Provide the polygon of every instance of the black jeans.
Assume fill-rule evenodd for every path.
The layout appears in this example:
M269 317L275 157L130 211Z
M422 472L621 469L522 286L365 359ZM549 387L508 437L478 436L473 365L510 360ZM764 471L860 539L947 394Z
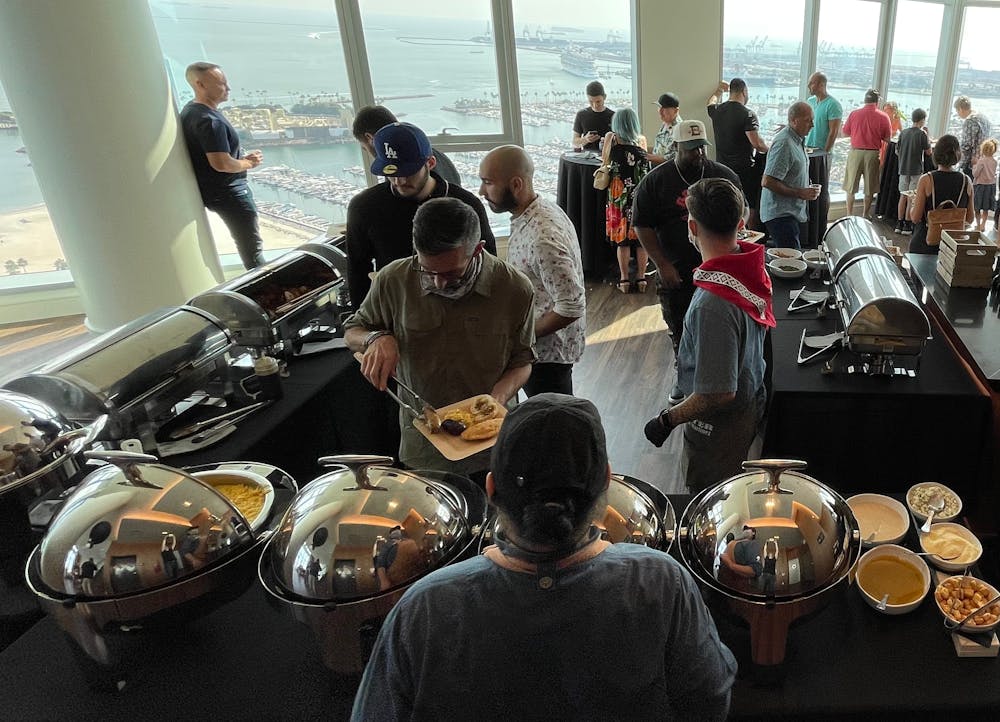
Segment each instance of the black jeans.
M258 214L250 188L235 189L231 194L204 202L206 207L220 216L228 228L235 243L244 267L249 270L265 263L262 249L263 241L259 233Z
M572 373L573 365L561 363L535 363L532 368L531 376L523 388L529 398L541 393L551 392L569 395L573 395Z
M675 355L679 347L683 331L683 321L694 294L695 288L691 274L678 269L683 282L675 288L667 288L662 284L657 275L657 294L660 302L663 319L667 325Z

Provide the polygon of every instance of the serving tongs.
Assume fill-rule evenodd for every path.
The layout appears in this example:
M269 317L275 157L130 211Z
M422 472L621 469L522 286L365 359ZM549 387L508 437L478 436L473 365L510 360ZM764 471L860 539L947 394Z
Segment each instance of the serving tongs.
M1000 595L996 595L984 604L974 610L960 620L955 620L950 617L945 617L944 626L950 630L954 630L961 627L978 614L987 609L1000 600Z
M241 420L258 409L270 403L270 401L262 401L232 411L214 416L208 419L192 423L170 432L169 437L172 440L178 440L198 433L207 428L218 424L222 426L221 422L231 421L233 424ZM226 426L231 425L227 423Z
M803 329L800 341L797 362L800 365L808 363L824 353L831 350L838 348L842 345L844 336L843 332L837 332L820 338L830 339L828 343L807 355L804 354L806 348L814 348L806 343L807 339L807 330Z
M824 291L807 291L806 287L804 284L791 298L787 310L789 313L823 304L828 300L829 294Z
M421 413L407 403L396 393L388 387L384 390L399 404L402 409L411 415L413 419L423 422L435 433L440 427L441 420L435 408L427 402L409 386L403 382L394 374L390 374L390 378L394 380L398 386L408 392L417 405L421 407ZM353 355L360 364L364 355L358 352Z

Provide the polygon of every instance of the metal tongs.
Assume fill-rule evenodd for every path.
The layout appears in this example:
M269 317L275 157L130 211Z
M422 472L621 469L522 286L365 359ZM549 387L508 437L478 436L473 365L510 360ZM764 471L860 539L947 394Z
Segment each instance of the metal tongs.
M843 342L844 335L843 332L838 332L830 334L826 337L831 339L828 344L806 356L802 355L807 347L806 338L807 329L803 329L800 342L797 360L799 365L808 363L824 353L839 347Z
M387 387L386 392L399 404L402 409L411 415L413 419L424 423L435 433L440 427L441 420L435 408L427 402L409 386L403 382L394 374L390 374L390 378L394 380L398 386L408 392L415 402L421 409L421 413L407 403L396 393L392 389ZM358 352L353 355L360 364L364 355Z
M176 440L190 436L217 424L221 427L231 425L221 423L228 421L232 423L236 423L260 408L270 403L270 401L262 401L228 412L214 416L208 419L196 422L175 430L168 435L171 440ZM205 436L210 435L214 430L202 435Z
M806 287L804 284L791 298L790 302L787 308L787 312L793 312L822 304L828 300L829 296L828 292L816 291L807 291ZM799 303L801 297L803 302Z

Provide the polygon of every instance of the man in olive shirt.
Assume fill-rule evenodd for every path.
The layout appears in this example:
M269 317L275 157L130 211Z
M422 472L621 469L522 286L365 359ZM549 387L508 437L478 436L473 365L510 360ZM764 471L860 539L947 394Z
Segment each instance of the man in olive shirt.
M376 388L385 391L390 374L395 374L434 407L442 407L481 394L491 394L501 405L509 402L529 378L534 357L533 289L529 280L514 268L484 252L476 212L456 198L435 198L422 203L413 220L414 256L394 261L377 273L370 291L358 310L346 323L345 340L352 351L363 352L362 372ZM468 475L488 470L489 451L449 463L412 424L410 417L401 412L400 461L410 468L437 469Z

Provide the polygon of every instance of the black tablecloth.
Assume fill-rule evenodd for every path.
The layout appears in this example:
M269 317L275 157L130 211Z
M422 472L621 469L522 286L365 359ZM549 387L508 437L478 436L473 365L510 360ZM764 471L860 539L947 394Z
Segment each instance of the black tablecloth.
M4 690L2 708L7 719L107 720L112 719L175 720L189 715L222 720L347 719L358 680L333 677L324 667L315 641L308 629L268 603L261 587L256 582L243 595L214 612L167 634L136 633L131 641L147 652L131 670L125 688L116 694L92 691L87 685L66 638L50 618L44 618L0 655L0 689ZM831 595L827 608L797 623L790 629L782 684L761 687L760 676L750 665L749 630L710 600L722 640L731 648L740 663L731 712L732 719L815 719L837 715L873 719L953 716L995 712L1000 706L1000 659L956 659L951 640L930 597L912 614L896 617L882 616L866 605L855 588L842 587ZM670 497L678 514L688 505L688 496ZM455 681L474 685L474 680Z
M808 473L844 492L860 491L901 492L919 481L939 481L953 487L961 494L973 495L979 479L984 448L989 444L990 400L971 378L950 347L937 335L926 344L916 378L849 375L842 370L855 356L844 350L835 356L835 374L822 374L823 362L832 356L831 352L804 366L796 363L801 334L820 335L840 330L840 321L835 312L820 320L812 309L793 315L786 312L790 289L801 287L802 281L774 280L777 326L772 332L773 360L773 393L768 413L763 452L765 457L800 458L810 462Z
M567 153L560 158L557 183L557 203L567 214L575 226L580 244L584 274L596 280L605 280L611 268L615 267L615 249L607 240L605 229L605 212L607 191L593 188L593 175L601 161L587 153ZM617 279L617 269L613 275Z
M801 240L801 245L805 248L816 248L822 240L827 224L830 204L828 154L824 151L816 150L809 155L809 173L810 183L817 183L822 185L821 193L817 199L808 203L808 222L805 236Z

